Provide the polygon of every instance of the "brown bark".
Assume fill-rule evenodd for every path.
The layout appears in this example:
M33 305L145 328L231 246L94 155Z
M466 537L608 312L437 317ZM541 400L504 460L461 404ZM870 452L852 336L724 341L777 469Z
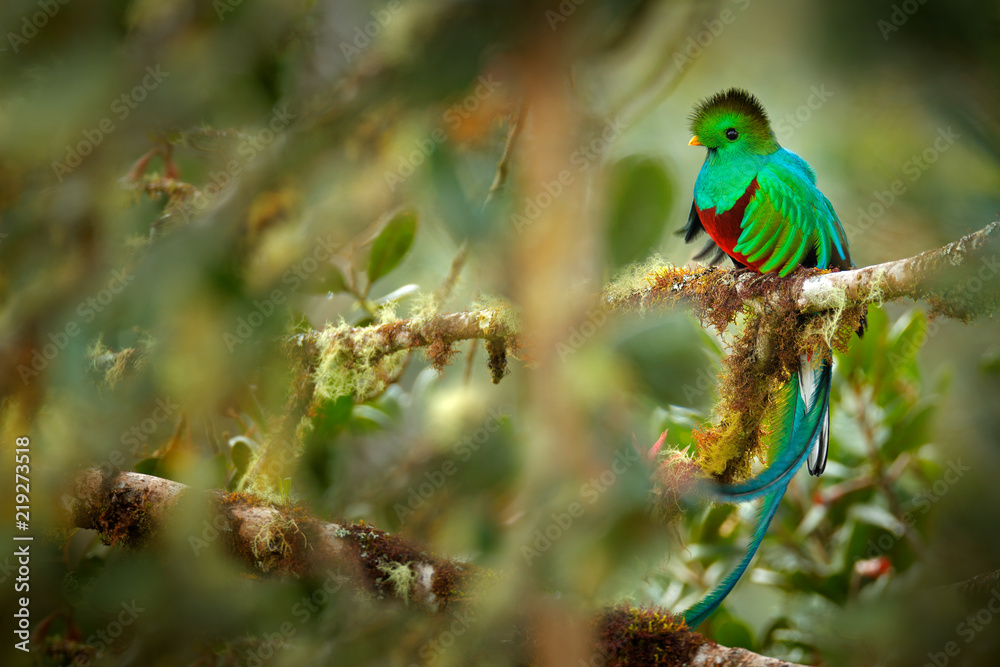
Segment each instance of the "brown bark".
M345 581L372 591L380 597L395 598L436 612L472 599L476 570L475 566L434 556L400 538L363 524L342 524L319 521L300 507L275 506L251 495L209 491L206 495L211 507L211 524L216 527L226 550L249 569L270 576L292 576L339 586ZM130 471L107 476L97 469L86 469L77 474L65 503L74 526L98 531L104 543L139 548L151 542L189 489L181 483ZM717 667L802 667L740 649L721 646L684 626L681 618L665 611L647 608L619 607L604 612L597 621L595 651L605 656L604 664L711 665ZM192 548L212 548L196 541Z

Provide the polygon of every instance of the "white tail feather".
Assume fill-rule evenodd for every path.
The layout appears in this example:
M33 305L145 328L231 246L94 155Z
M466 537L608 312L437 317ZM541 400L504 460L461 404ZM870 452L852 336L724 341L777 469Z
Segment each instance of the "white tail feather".
M813 362L808 355L801 355L798 373L800 394L807 413L812 409L816 389L823 367L823 361L820 356ZM808 469L811 475L819 476L824 471L827 460L829 445L829 412L828 408L824 411L822 428L816 440L813 444L807 460Z

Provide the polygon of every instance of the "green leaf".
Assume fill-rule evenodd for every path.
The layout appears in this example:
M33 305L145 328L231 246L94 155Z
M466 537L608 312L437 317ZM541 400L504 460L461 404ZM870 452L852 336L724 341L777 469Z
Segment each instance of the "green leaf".
M308 437L309 440L317 440L327 443L338 435L349 423L355 408L353 393L332 400L319 402L315 409L315 415L312 420L313 430Z
M723 541L719 534L722 525L736 509L735 505L718 505L707 510L701 522L696 529L692 531L692 539L696 541L706 543ZM730 535L730 542L732 538Z
M607 242L612 262L615 268L648 257L663 234L674 198L672 183L662 165L654 159L638 156L630 156L613 165L610 170L609 198L610 206L607 216Z
M468 240L474 243L486 240L496 229L496 225L490 223L498 218L508 219L510 215L497 214L497 208L500 204L500 196L493 198L486 210L493 211L492 215L485 215L481 198L491 182L477 183L475 177L476 171L467 159L460 159L446 143L439 144L428 159L429 167L426 190L433 201L435 219L442 221L455 241ZM495 166L491 165L488 176L492 178ZM471 198L475 192L475 201Z
M155 475L160 462L159 457L150 457L141 460L135 464L134 468L135 472L150 475Z
M980 370L987 375L1000 375L1000 346L994 346L983 353L980 359Z
M859 503L851 507L850 515L860 521L876 527L881 528L895 535L902 535L904 528L903 524L891 513L882 506L872 503Z
M713 640L730 647L743 648L749 650L754 650L753 633L747 624L728 613L718 613L719 618L714 619L712 636Z
M231 457L236 470L244 470L248 467L252 457L252 452L249 446L243 440L238 440L231 446Z
M233 471L226 489L230 490L238 490L249 469L253 453L249 445L242 440L238 440L231 446L230 455L233 465Z
M386 225L374 240L369 258L367 272L369 283L373 282L392 271L401 261L413 243L417 225L416 213L411 210L405 210L396 214Z
M889 348L887 358L890 365L897 373L905 373L913 379L919 379L919 370L915 362L917 354L926 337L927 325L926 318L922 310L912 309L898 319L893 325L889 333Z
M371 433L386 429L392 424L389 415L370 405L362 404L354 407L351 424L352 433L360 434L367 433Z

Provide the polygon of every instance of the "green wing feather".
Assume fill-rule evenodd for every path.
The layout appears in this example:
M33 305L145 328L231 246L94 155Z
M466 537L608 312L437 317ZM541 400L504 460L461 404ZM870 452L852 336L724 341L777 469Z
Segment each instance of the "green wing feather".
M815 252L815 265L825 269L831 266L850 267L850 261L845 233L831 204L815 186L813 171L799 158L786 151L778 151L776 160L762 168L757 175L758 190L747 206L741 225L742 231L734 250L744 255L752 262L763 262L760 267L761 272L777 271L781 277L788 275L807 259L811 249Z

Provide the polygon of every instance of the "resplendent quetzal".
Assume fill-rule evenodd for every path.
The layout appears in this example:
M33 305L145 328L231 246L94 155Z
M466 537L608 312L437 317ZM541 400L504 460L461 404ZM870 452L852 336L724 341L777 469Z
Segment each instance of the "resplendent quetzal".
M688 243L705 231L711 239L694 259L709 258L714 265L728 256L737 267L747 267L762 273L775 272L784 277L799 267L848 268L852 266L846 235L830 202L815 186L815 172L803 159L779 146L761 103L747 91L733 88L715 95L697 106L692 114L690 146L705 146L708 154L697 178L689 221L682 231ZM761 513L742 562L712 592L685 613L686 624L695 628L718 606L735 585L753 557L779 505L788 483L806 459L811 475L820 475L826 466L829 438L829 398L833 364L828 360L801 355L798 369L781 392L782 410L775 433L771 465L755 477L736 484L714 486L712 493L719 501L738 502L764 497Z

